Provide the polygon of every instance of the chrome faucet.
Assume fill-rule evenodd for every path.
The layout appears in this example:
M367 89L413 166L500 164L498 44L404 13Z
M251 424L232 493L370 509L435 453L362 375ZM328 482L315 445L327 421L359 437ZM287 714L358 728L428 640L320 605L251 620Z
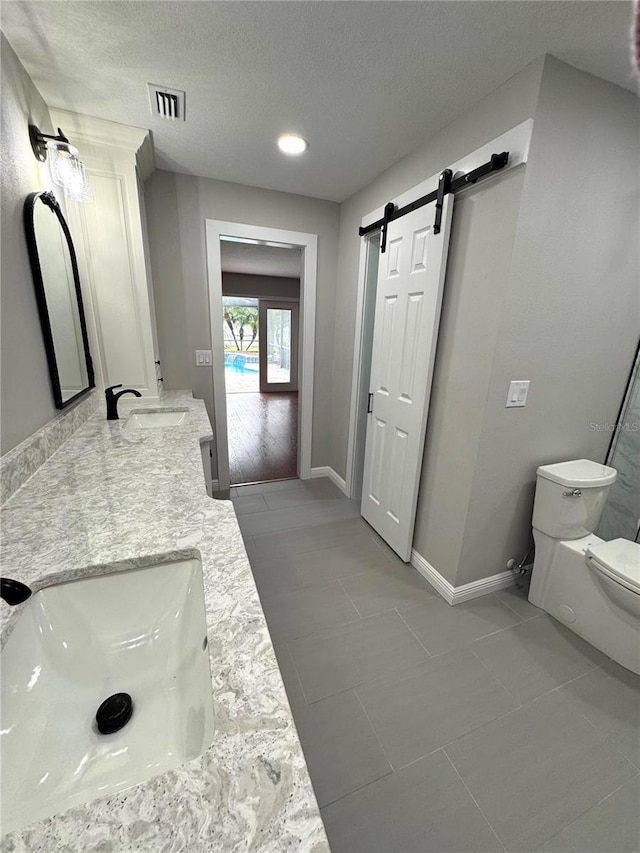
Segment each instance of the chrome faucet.
M105 393L107 408L107 419L110 420L119 419L117 407L119 398L125 394L132 394L138 397L142 397L141 393L134 389L125 389L116 394L113 393L114 389L123 387L119 384L106 388Z

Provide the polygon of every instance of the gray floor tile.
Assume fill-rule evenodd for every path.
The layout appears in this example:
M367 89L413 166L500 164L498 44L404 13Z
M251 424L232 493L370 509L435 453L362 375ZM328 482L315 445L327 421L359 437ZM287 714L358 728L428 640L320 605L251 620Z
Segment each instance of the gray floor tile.
M275 644L274 649L290 706L294 714L297 709L306 707L306 701L288 646L285 644Z
M247 553L249 560L253 559L255 555L255 550L253 546L253 537L243 534L241 530L241 535L245 549Z
M528 593L529 584L525 583L523 587L512 586L496 592L495 595L504 603L516 612L519 617L524 620L540 615L543 611L529 602L527 597Z
M539 697L546 692L571 680L608 660L602 653L547 615L543 615L512 627L474 643L472 647L474 652L507 688L523 702Z
M298 554L284 554L267 560L253 559L251 565L260 594L271 595L304 587L324 585L332 581L358 574L366 570L374 570L379 567L389 568L390 564L389 560L373 540L368 535L365 539L357 537L355 541L347 541L336 545Z
M264 493L265 500L270 509L275 509L296 506L303 503L318 502L326 500L347 500L344 494L328 478L298 481L298 488L274 491Z
M310 552L343 543L361 543L374 540L375 534L362 518L351 518L341 521L283 531L263 533L255 536L255 548L256 556L263 560L271 559L285 555L297 555Z
M325 586L313 587L284 592L273 596L262 598L262 605L273 642L278 643L296 639L325 629L334 628L359 619L359 615L337 580Z
M342 585L357 609L362 616L368 616L394 608L403 609L420 602L425 602L437 594L433 587L411 566L405 564L398 560L394 562L385 557L386 564L378 562L375 566L368 567L366 571L342 581Z
M640 775L636 777L574 821L539 849L545 853L637 853L640 849Z
M243 532L253 536L267 532L288 530L294 528L324 525L350 518L358 518L360 513L359 505L355 502L344 500L329 500L317 503L309 503L296 506L244 515L239 517L239 523Z
M561 689L560 693L569 695L578 703L582 712L610 741L624 755L640 769L640 677L609 660L602 668L593 671L571 682Z
M348 589L364 613L400 606L402 617L392 610L276 645L276 655L321 804L333 850L393 852L502 849L452 765L441 763L447 752L457 756L481 808L499 825L514 852L547 843L546 852L637 853L637 789L625 781L638 770L624 759L640 760L637 730L638 680L526 601L526 591L510 588L453 609L436 597L404 608L406 587L397 585L398 569L410 572L328 480L294 480L233 489L243 509L261 508L239 519L271 631L277 636L315 629L314 620L342 618L347 611L335 588ZM288 512L300 526L257 534L251 520L261 515L281 520ZM327 507L353 510L354 517L327 521ZM517 710L511 707L554 688L553 692ZM435 657L419 645L404 621L405 617ZM390 772L389 758L403 769ZM447 652L462 642L467 648Z
M319 805L323 806L338 799L391 772L391 768L357 697L353 691L346 691L303 708L298 708L295 713L295 721Z
M296 565L296 560L289 557L279 558L266 561L262 561L253 557L251 561L251 567L254 579L261 599L297 589L301 587Z
M402 609L402 618L392 610L276 645L276 655L315 785L323 807L333 851L382 850L386 853L502 848L451 764L442 765L442 744L464 764L469 783L475 778L487 807L516 851L548 842L546 851L598 853L633 850L637 806L626 790L626 779L637 770L624 759L638 759L636 679L528 603L525 592L511 588L452 609L437 597ZM315 628L312 619L343 618L344 599L335 596L336 581L349 590L365 614L379 608L403 607L405 588L387 580L408 569L327 480L294 480L233 489L243 509L262 508L239 518L257 584L275 637ZM279 522L288 512L300 526L260 533L250 520L262 515ZM415 640L404 617L438 655L432 657ZM565 685L521 709L509 710L513 705L559 686ZM396 763L413 762L390 774L385 749ZM326 521L330 506L341 506L338 519ZM368 708L355 704L360 694ZM355 515L344 519L345 506ZM620 792L602 799L621 784ZM460 642L468 646L450 653Z
M438 596L403 612L403 618L418 638L433 656L465 646L478 639L518 623L519 619L515 614L493 595L487 595L472 601L452 606Z
M308 702L313 702L366 682L424 662L429 656L410 632L397 613L391 611L382 615L370 617L340 628L292 641L289 647Z
M390 761L395 768L401 767L517 707L515 700L491 675L469 650L442 656L402 674L357 688L357 692Z
M335 497L339 496L346 499L344 492L328 477L322 477L318 478L314 478L303 481L300 481L306 490L320 499Z
M250 513L264 511L269 508L263 496L259 494L255 495L248 495L240 497L236 497L232 499L235 511L238 516Z
M270 493L276 491L293 489L297 488L301 480L297 479L269 481L247 485L234 486L237 496L243 496Z
M391 564L389 559L371 536L366 531L351 541L346 541L306 554L303 559L298 559L298 572L301 585L313 585L330 580L348 578L366 572L388 569Z
M556 691L505 716L459 739L445 749L484 814L509 851L532 851L636 774L636 769L608 745L605 738L580 714L576 704Z
M475 853L502 850L501 846L443 753L438 752L367 786L323 809L322 814L332 853Z

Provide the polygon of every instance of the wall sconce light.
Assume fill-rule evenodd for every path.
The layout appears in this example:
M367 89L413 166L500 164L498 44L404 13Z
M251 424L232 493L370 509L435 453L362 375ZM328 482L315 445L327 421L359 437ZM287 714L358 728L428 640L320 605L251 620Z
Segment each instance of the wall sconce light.
M42 133L36 125L29 125L29 137L35 157L41 162L45 162L49 153L50 157L50 168L53 181L64 189L65 195L70 199L81 202L92 201L93 197L91 188L85 168L79 156L78 150L71 144L59 127L57 136Z

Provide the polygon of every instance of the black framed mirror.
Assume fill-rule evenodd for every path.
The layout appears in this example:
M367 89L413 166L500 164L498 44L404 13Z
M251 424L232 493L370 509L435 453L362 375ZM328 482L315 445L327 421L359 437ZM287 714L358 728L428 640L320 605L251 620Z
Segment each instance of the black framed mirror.
M38 307L55 404L57 408L63 409L95 387L93 366L90 353L76 256L69 228L55 196L50 192L34 192L27 197L24 208L24 224Z

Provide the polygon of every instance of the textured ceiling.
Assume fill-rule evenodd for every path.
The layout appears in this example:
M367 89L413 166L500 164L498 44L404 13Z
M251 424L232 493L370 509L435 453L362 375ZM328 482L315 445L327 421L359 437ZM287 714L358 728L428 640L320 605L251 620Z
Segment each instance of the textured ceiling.
M299 248L285 248L221 241L221 263L223 272L229 272L299 279L301 275L301 252Z
M345 199L545 51L567 62L627 88L634 88L629 55L631 0L533 0L393 2L263 2L199 2L167 0L160 2L32 2L2 2L2 29L49 105L153 130L157 167L338 201ZM151 117L146 83L187 90L186 124ZM310 141L310 150L299 159L288 158L275 148L275 139L282 131L298 131Z

